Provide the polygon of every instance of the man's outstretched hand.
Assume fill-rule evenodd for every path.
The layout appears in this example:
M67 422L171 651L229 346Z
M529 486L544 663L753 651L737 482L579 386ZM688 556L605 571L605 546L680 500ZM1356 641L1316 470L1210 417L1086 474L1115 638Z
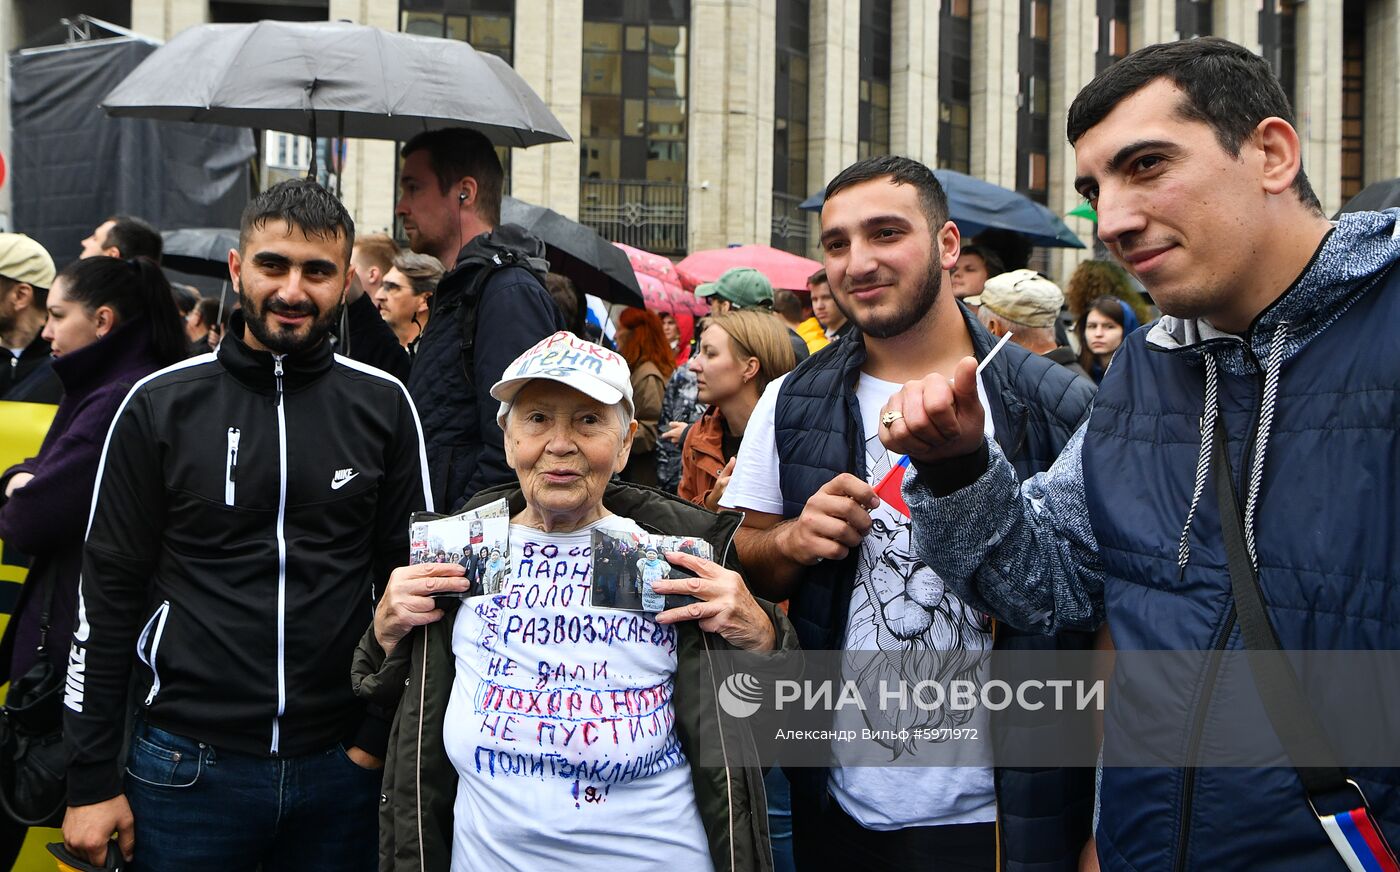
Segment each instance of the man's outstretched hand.
M913 461L931 463L975 453L983 442L985 413L978 396L975 357L965 357L957 364L952 381L938 373L932 373L921 380L908 382L888 400L882 410L879 432L882 443L891 451L909 456Z

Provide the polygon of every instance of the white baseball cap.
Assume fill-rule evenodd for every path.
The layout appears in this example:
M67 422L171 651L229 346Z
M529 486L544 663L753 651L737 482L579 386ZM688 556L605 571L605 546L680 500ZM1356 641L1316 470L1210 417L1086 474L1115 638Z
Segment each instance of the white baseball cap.
M489 394L501 403L496 421L504 430L507 415L516 395L530 381L541 379L559 382L607 405L622 403L629 417L635 415L629 365L620 355L601 346L587 341L567 331L559 331L523 353L506 368L501 379L492 386Z

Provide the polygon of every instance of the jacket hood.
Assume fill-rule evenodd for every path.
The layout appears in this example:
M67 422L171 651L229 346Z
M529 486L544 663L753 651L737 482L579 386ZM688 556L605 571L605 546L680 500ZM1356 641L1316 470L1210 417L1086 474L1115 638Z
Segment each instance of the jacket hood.
M491 231L479 235L467 242L459 252L455 264L439 284L438 296L445 290L450 291L465 284L462 280L471 268L489 263L500 265L510 262L515 262L535 272L542 278L549 270L544 243L521 226L513 224L501 224Z
M1289 359L1343 314L1354 302L1375 287L1388 270L1400 257L1400 207L1378 212L1354 212L1340 216L1300 276L1278 299L1258 315L1244 338L1217 329L1201 318L1183 319L1165 315L1150 329L1145 341L1151 350L1184 354L1198 361L1207 350L1225 372L1237 375L1254 375L1273 351L1273 337L1284 326L1288 334L1279 352L1283 361ZM1249 344L1252 356L1245 353L1245 341Z

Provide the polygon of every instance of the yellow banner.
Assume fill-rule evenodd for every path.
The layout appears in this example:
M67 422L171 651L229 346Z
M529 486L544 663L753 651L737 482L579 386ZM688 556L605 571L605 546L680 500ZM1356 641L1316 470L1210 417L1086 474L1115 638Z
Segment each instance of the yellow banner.
M0 471L37 454L57 410L57 406L45 404L8 402L0 401ZM24 849L13 868L13 872L50 872L55 869L55 860L43 847L49 841L61 841L61 832L51 829L31 829ZM5 630L20 584L25 580L27 568L7 561L19 559L13 551L6 552L1 542L0 551L4 559L0 561L0 634Z

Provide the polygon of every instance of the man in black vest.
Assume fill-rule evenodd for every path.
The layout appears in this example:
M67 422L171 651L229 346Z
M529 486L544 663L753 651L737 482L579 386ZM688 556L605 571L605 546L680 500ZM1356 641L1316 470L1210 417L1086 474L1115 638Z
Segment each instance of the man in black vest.
M993 340L944 287L943 274L958 261L960 238L940 186L930 169L908 158L885 156L859 162L839 174L827 187L821 240L834 301L857 329L769 386L749 420L733 479L721 503L747 512L736 542L757 593L775 600L787 600L804 649L866 652L880 681L911 681L905 670L921 651L935 651L960 670L993 644L990 622L958 601L915 553L908 517L877 497L873 486L900 463L879 441L881 407L904 383L950 367L965 355L986 358ZM995 822L1000 804L1005 816L1002 851L1008 869L1034 860L1040 869L1073 869L1088 837L1093 772L1051 772L1031 797L1025 777L1007 785L986 766L913 765L786 769L792 782L794 843L799 869L883 867L992 869L997 852ZM985 432L1006 446L1024 476L1048 467L1087 409L1093 386L1043 358L1008 344L984 371L979 388L993 411ZM900 726L925 728L976 727L977 716L938 709ZM1060 854L1048 858L1041 849L1045 840L1005 830L1033 818L1042 837L1053 826ZM889 759L908 754L919 760L944 750L925 743L914 749L892 741ZM1056 798L1049 814L1031 804L1049 792ZM835 728L850 727L845 709L836 713ZM857 729L882 717L859 712Z
M488 393L509 363L540 340L566 328L561 312L542 284L547 268L543 243L514 224L498 227L504 175L496 150L482 134L464 127L422 133L405 145L400 176L401 196L396 206L412 250L454 265L440 282L431 303L431 317L419 341L408 384L424 428L435 505L449 511L483 488L516 479L505 460L503 434L495 421L499 405Z

